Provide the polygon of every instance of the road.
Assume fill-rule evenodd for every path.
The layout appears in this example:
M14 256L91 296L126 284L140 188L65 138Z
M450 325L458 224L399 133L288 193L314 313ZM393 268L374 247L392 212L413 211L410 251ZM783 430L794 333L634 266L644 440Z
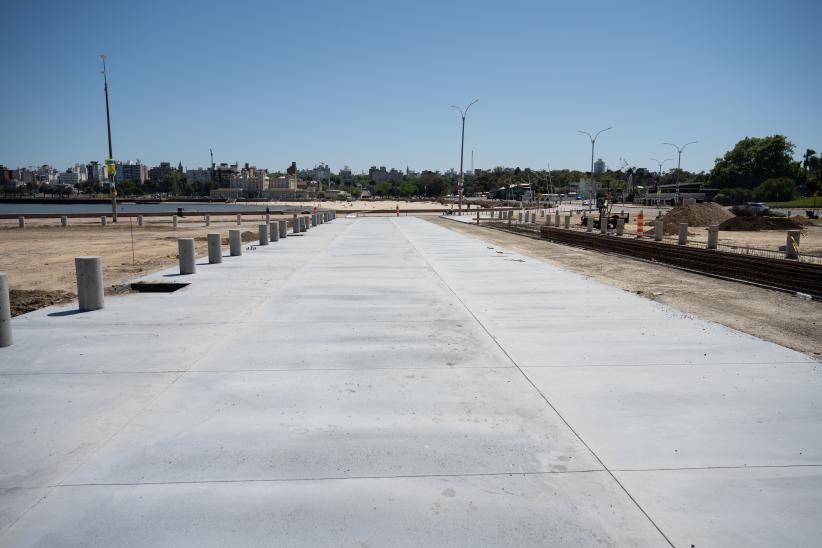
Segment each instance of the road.
M201 264L195 276L176 276L173 269L148 278L192 284L176 293L110 297L104 310L79 314L70 305L37 311L14 319L15 345L0 351L0 541L2 546L389 546L812 546L822 540L822 421L820 364L801 354L697 318L543 262L524 257L414 217L341 219L215 265Z

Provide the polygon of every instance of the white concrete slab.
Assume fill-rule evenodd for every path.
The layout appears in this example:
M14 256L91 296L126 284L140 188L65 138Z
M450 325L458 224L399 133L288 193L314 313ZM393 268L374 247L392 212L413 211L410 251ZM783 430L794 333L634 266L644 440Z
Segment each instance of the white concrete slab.
M604 473L519 476L366 479L289 482L259 482L123 486L61 487L48 500L5 537L9 545L22 547L81 546L88 545L130 547L157 546L272 546L283 547L364 546L418 547L423 546L503 546L532 547L557 546L602 547L660 546L665 541Z
M601 469L597 462L516 370L459 369L448 370L256 372L186 375L77 472L65 480L68 484L111 483L225 481L354 477L580 471Z
M72 305L40 311L14 319L15 345L0 351L0 544L4 546L367 545L655 546L699 540L704 545L731 545L735 534L749 545L817 545L818 533L807 517L821 509L818 495L792 475L801 467L813 487L821 461L818 363L802 355L420 220L387 217L338 220L215 265L202 265L195 276L175 277L173 268L147 278L192 283L178 293L110 298L104 311L74 315ZM682 467L696 470L689 481L679 480ZM738 496L745 496L744 513L732 507ZM796 515L773 509L804 505Z
M797 547L810 548L822 545L822 521L819 516L822 505L822 467L685 470L652 472L618 472L617 476L630 492L652 510L652 516L677 547L724 548L732 546L761 547Z
M729 466L785 466L822 463L822 365L788 364L755 365L645 366L526 368L526 373L611 469L644 469Z

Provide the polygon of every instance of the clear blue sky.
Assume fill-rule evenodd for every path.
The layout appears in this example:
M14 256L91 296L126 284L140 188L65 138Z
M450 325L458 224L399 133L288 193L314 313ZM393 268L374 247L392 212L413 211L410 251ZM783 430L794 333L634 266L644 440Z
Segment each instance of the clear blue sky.
M797 145L797 157L808 147L822 150L822 1L754 0L458 2L434 1L191 2L6 2L3 8L0 102L0 162L12 166L49 163L61 169L77 161L102 160L107 154L99 53L108 53L115 158L206 167L211 146L217 162L246 162L281 171L294 159L302 169L324 160L336 171L345 163L360 171L373 164L412 169L459 167L459 116L449 105L481 98L469 113L466 134L466 169L475 150L475 167L516 166L588 169L590 147L587 138L574 132L615 126L599 140L596 153L614 168L622 156L634 165L650 167L648 157L667 158L676 154L660 142L700 140L683 155L684 169L710 169L714 160L742 137L783 133Z

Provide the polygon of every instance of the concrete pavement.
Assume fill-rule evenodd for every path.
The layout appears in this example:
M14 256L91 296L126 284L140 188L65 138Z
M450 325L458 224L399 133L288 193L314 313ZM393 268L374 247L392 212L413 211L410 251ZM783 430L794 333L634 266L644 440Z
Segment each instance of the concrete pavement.
M388 546L454 545L461 546L814 546L822 542L822 414L820 365L806 356L676 311L541 262L507 252L414 217L339 219L211 266L199 259L196 276L175 276L176 269L149 276L154 280L191 282L186 288L171 294L141 294L109 299L102 311L78 314L73 306L44 309L13 320L15 343L0 354L0 546L225 546Z

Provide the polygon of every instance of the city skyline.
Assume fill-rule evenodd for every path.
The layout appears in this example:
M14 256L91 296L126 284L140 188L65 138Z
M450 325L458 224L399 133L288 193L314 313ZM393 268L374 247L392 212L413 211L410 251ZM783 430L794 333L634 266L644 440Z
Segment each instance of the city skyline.
M822 78L805 59L822 44L814 24L822 15L822 7L811 2L789 2L767 7L732 1L723 5L697 1L681 7L677 19L659 24L649 3L618 6L595 2L594 9L526 2L467 11L468 4L387 6L365 2L353 7L320 2L299 6L246 2L233 9L208 2L193 12L178 4L152 10L153 2L139 9L87 2L65 6L12 5L9 15L9 40L19 47L0 61L12 84L4 87L0 111L6 129L0 133L0 162L10 167L47 164L59 166L106 157L106 143L100 53L107 53L115 160L141 159L147 166L169 161L193 167L208 167L210 147L221 160L277 168L294 161L308 169L323 161L336 169L348 164L358 174L374 164L444 171L459 168L459 116L449 106L481 97L466 121L466 171L473 150L475 168L489 169L497 166L589 170L590 146L576 131L615 127L597 142L597 154L614 170L622 157L632 166L653 168L647 157L668 157L671 149L661 143L700 141L683 153L683 170L706 171L742 137L784 134L796 145L795 157L822 144L818 114L811 105ZM212 41L198 32L219 18L236 22L236 40ZM142 39L120 40L119 21L148 30ZM92 21L99 30L64 39L64 29ZM27 25L37 20L38 40L28 40Z

